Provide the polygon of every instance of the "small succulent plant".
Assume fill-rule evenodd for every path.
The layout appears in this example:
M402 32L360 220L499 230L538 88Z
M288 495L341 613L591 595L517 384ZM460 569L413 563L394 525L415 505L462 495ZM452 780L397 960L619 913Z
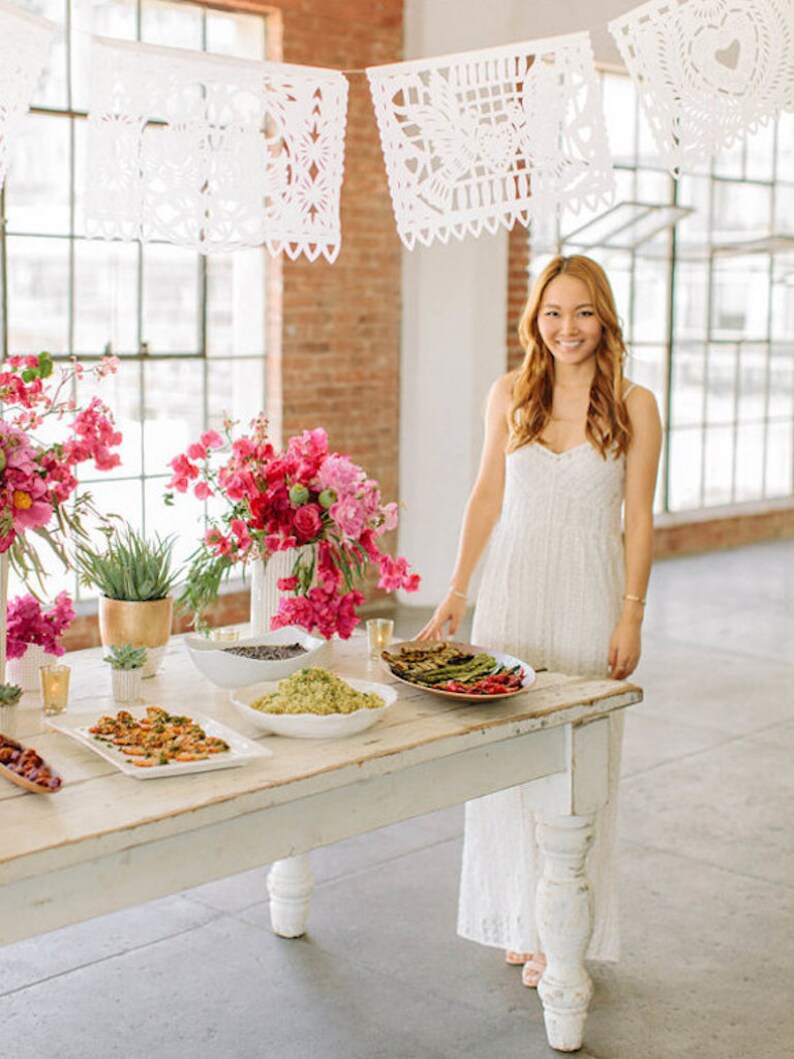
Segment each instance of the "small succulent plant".
M19 702L22 694L22 688L18 685L14 684L0 683L0 706L12 706Z
M145 665L147 651L144 647L136 647L129 642L121 645L111 646L108 653L104 659L115 670L132 670L141 668Z

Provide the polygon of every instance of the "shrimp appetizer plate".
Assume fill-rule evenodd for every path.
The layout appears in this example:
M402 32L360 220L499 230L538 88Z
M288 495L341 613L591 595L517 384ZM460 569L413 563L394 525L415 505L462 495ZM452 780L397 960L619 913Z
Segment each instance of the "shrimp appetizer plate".
M74 739L103 758L125 774L137 779L153 779L241 766L255 759L273 755L271 751L208 716L191 712L189 721L201 727L209 740L222 740L229 748L196 760L171 760L167 763L141 767L135 764L135 759L113 744L97 737L92 731L104 717L112 717L118 712L116 705L111 705L104 715L98 712L54 716L46 719L50 727ZM130 708L126 711L137 720L146 719L147 706Z

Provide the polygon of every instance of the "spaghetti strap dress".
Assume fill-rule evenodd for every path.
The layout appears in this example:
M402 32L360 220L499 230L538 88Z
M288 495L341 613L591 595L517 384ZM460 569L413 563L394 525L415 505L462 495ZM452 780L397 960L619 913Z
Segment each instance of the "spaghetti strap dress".
M508 453L502 510L490 544L477 599L472 636L473 643L512 654L534 666L545 666L551 671L605 678L609 641L621 611L624 586L624 563L621 521L625 474L625 457L603 456L587 442L559 454L535 442ZM457 932L465 938L507 950L537 953L541 948L535 920L535 893L542 870L541 855L536 839L532 783L473 800L466 804L463 856ZM614 853L622 718L612 714L609 723L611 769L607 804L596 816L594 840L587 865L594 896L594 930L587 954L590 959L617 960L619 941Z

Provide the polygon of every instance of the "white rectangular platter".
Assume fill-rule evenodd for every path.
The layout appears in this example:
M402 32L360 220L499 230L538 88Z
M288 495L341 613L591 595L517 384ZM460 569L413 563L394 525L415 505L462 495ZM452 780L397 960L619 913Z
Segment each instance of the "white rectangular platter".
M273 752L208 716L191 712L190 717L194 722L202 727L208 736L221 738L229 744L231 750L212 755L208 758L196 761L175 762L143 768L135 765L129 757L113 745L97 739L89 731L103 715L114 716L120 708L114 705L104 711L99 707L90 713L72 714L45 718L51 728L78 741L112 764L125 774L137 779L153 779L215 770L243 765L255 758L271 756ZM138 707L128 707L128 712L138 719L146 716L146 705Z

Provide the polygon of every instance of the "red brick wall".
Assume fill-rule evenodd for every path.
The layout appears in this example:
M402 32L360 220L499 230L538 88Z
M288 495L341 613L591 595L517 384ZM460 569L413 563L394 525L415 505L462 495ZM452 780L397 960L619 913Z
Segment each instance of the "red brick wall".
M342 206L342 247L336 262L282 261L281 412L284 438L307 427L325 426L333 448L350 455L380 481L386 499L396 499L398 480L399 369L401 313L401 245L397 236L367 79L363 73L349 73L349 97ZM283 61L354 71L401 59L403 0L385 0L365 4L351 0L286 0L281 6Z
M508 371L518 367L523 360L524 352L519 342L517 330L528 295L529 242L526 228L517 223L508 235L508 286L506 312L507 342L507 359Z

